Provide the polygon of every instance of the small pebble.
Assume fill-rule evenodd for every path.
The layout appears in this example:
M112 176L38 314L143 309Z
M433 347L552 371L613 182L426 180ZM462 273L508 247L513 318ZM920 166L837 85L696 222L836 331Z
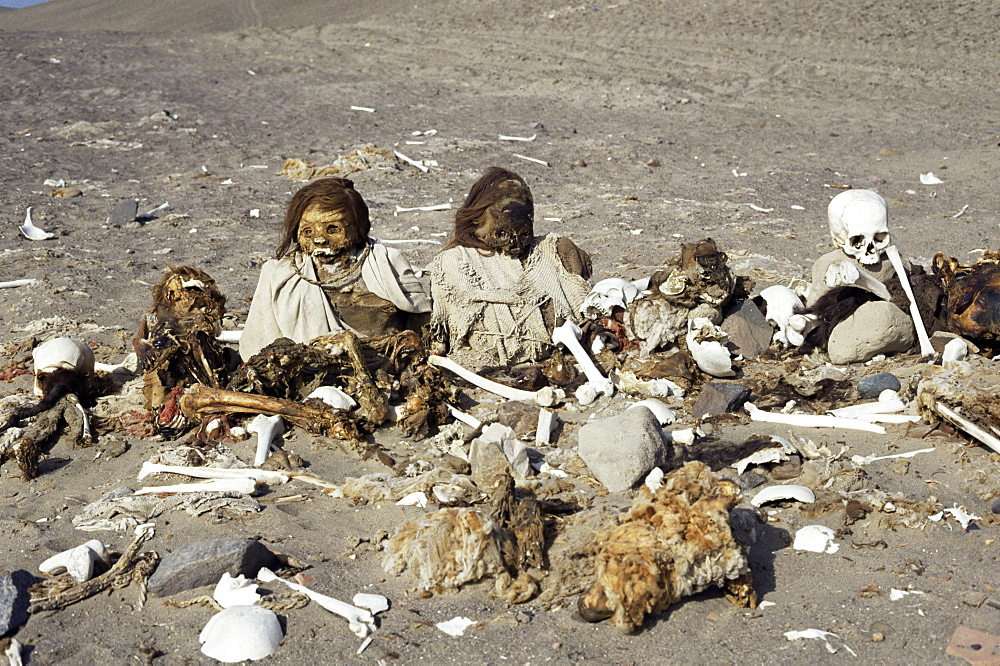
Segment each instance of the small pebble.
M991 507L991 509L992 513L996 514L1000 514L1000 498L998 498L998 499L994 501Z
M885 638L883 634L879 632L876 632L872 634L872 642L883 642Z
M862 398L877 398L884 390L889 389L897 392L902 388L899 379L890 373L884 372L866 377L859 382L857 386L858 395Z

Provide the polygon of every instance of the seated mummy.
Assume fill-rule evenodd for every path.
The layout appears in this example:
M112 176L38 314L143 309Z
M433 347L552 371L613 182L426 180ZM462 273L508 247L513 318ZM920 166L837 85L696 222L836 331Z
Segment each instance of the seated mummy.
M240 342L240 355L246 360L279 337L286 337L295 342L306 343L317 337L349 330L363 337L394 333L419 326L421 314L430 313L431 306L428 292L402 253L369 237L370 223L368 207L349 179L324 178L305 185L292 196L283 223L283 235L275 257L264 264Z
M591 261L589 255L567 238L554 234L535 237L533 223L533 199L529 187L517 173L493 166L473 186L457 213L451 241L429 266L433 301L432 332L448 353L462 362L479 367L542 360L553 351L552 331L568 319L573 321L590 290Z

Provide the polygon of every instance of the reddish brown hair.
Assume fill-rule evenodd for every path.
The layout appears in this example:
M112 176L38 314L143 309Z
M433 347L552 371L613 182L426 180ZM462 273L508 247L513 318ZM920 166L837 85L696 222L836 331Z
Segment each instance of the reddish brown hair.
M286 211L282 228L282 237L275 256L281 258L298 247L297 237L302 216L307 209L314 205L323 212L337 211L346 213L348 220L348 236L354 248L360 246L367 240L371 226L368 208L360 194L355 191L353 181L344 178L330 177L314 181L300 188L293 196Z
M530 189L522 177L512 171L494 166L488 168L482 177L474 183L462 205L456 213L455 225L451 239L441 251L460 246L469 247L493 254L494 250L475 235L474 231L486 211L508 193L500 185L507 181L515 181L521 185L527 193L530 206L532 204Z

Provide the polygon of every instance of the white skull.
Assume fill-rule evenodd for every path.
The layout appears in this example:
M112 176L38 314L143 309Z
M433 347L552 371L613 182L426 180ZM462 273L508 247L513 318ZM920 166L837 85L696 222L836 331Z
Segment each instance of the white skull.
M835 244L847 254L863 264L868 265L877 263L884 251L891 243L887 224L888 216L887 204L881 196L871 190L847 190L833 198L828 207L828 217L831 236Z
M597 282L580 307L580 313L586 317L591 318L609 316L613 313L613 307L619 307L626 310L628 304L635 300L639 295L639 289L632 282L618 278L610 278Z
M49 374L60 369L74 370L88 376L93 374L95 369L95 359L93 351L85 342L68 338L54 338L40 344L32 352L35 375L34 394L42 398L42 390L39 379L42 375Z

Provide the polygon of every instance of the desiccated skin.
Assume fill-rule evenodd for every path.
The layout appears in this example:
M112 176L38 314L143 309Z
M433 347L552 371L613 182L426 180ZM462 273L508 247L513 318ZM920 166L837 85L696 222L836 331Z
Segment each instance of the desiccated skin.
M596 582L579 598L578 607L582 617L590 622L610 618L619 629L630 632L642 625L647 616L658 614L682 598L715 585L726 588L728 599L739 606L756 607L756 598L743 546L734 539L728 522L729 512L740 500L739 487L733 482L717 478L703 462L694 461L669 474L655 493L642 486L629 512L618 525L596 536Z
M663 295L670 302L688 309L692 309L703 302L717 308L722 308L731 301L737 286L737 278L727 265L728 257L724 252L719 251L713 239L709 238L691 243L682 243L680 255L653 274L650 279L649 290Z
M947 301L946 311L948 327L950 331L971 339L995 342L1000 341L1000 251L986 251L978 263L963 266L956 258L945 258L942 253L936 253L933 262L933 271L942 283Z
M146 406L158 416L176 389L198 384L214 387L224 387L238 358L217 340L225 310L225 297L218 289L213 279L201 270L185 266L170 267L152 291L153 305L145 314L133 342L140 370L143 374ZM170 437L177 434L174 428L168 427Z

